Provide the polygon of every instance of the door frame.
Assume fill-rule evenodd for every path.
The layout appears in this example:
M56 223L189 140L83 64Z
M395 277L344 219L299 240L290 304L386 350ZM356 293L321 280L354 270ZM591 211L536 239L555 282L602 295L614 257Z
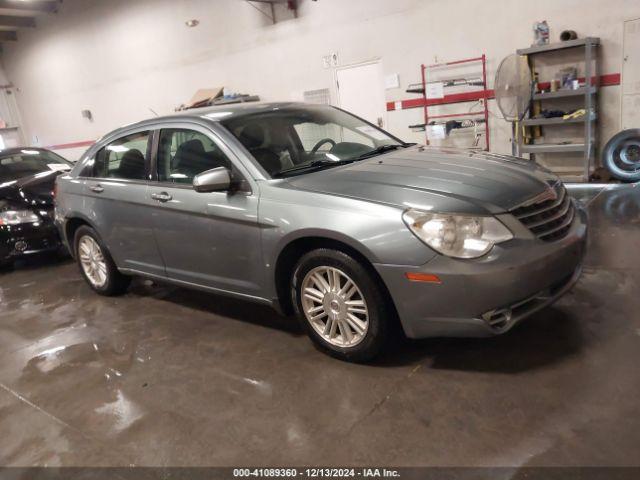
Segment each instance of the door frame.
M622 43L621 54L620 87L620 97L619 126L619 131L623 130L624 122L624 80L625 82L624 73L625 69L626 35L626 25L628 22L639 21L640 17L636 17L634 18L630 18L623 20L622 25Z
M378 64L382 67L382 57L373 57L371 59L346 65L340 66L335 68L333 72L333 80L334 86L336 93L337 107L344 109L341 103L340 94L340 90L338 76L338 72L340 71L369 65ZM387 113L385 108L383 115L383 121L384 125L382 127L375 125L379 128L386 129L387 125ZM384 87L384 83L381 85ZM354 114L356 113L350 112L348 112Z

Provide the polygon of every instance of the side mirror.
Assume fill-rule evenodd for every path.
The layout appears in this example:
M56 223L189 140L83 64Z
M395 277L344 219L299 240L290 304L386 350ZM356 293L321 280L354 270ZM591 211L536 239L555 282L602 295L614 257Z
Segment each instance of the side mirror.
M193 180L193 186L195 191L198 192L203 193L229 190L231 186L231 180L230 171L224 167L218 167L213 169L203 172L195 176Z

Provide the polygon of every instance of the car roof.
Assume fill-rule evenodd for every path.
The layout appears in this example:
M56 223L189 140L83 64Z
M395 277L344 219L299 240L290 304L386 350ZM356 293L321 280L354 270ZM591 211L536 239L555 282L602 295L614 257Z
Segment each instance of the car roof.
M209 107L195 108L184 110L168 115L153 117L121 127L107 134L103 138L111 137L115 134L157 123L166 123L178 121L191 120L198 122L204 121L217 122L221 121L253 114L288 108L306 108L321 107L325 105L322 105L298 102L247 102L243 103L236 103L225 105L218 105Z
M272 110L295 107L306 108L315 105L301 102L246 102L233 104L220 105L191 109L178 112L174 116L184 116L203 117L211 119L215 121L228 118L254 114ZM227 115L220 115L223 113Z
M100 143L105 140L112 138L136 129L159 123L167 123L179 121L191 120L199 123L203 121L216 122L223 120L265 112L288 108L299 108L330 107L323 105L313 104L298 102L246 102L240 103L221 105L190 109L176 112L170 115L159 116L146 119L132 124L126 125L110 132L105 135L95 143Z

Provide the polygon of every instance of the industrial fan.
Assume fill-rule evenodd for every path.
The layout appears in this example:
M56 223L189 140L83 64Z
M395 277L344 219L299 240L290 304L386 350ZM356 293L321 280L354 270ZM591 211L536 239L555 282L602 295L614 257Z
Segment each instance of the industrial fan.
M497 70L494 83L495 100L504 119L512 123L512 150L515 155L516 152L517 125L523 119L527 112L532 98L533 90L533 81L530 68L526 57L515 54L504 57Z

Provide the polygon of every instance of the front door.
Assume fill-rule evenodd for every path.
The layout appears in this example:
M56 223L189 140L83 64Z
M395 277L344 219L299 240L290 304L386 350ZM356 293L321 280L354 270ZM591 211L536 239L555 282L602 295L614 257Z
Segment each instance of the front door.
M189 126L185 128L167 128L160 131L155 168L155 181L150 185L149 197L156 205L153 213L155 237L165 264L167 277L178 281L251 296L260 296L261 265L260 232L257 219L258 199L256 194L247 187L237 160L213 133L201 127ZM231 192L197 193L192 186L193 178L200 173L221 166L229 168L236 184Z
M164 275L164 266L154 239L150 207L147 197L150 142L151 135L149 131L140 131L115 140L96 153L92 171L87 173L86 184L86 210L92 212L91 221L119 268L157 275Z

